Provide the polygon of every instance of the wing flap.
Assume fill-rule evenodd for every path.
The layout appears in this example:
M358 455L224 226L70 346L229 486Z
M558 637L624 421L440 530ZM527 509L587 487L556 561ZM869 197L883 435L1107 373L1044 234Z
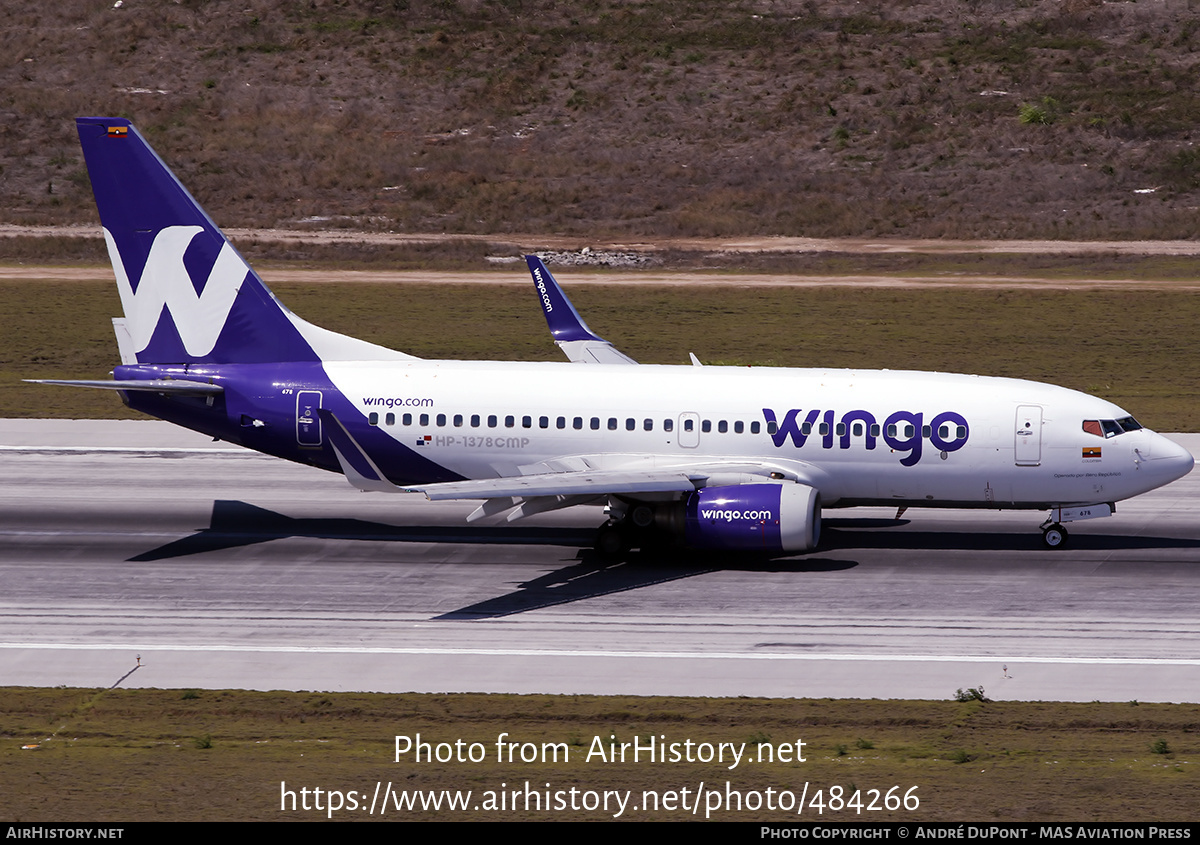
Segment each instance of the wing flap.
M510 497L525 499L546 496L597 496L605 494L622 494L680 492L690 492L697 488L692 473L681 470L613 470L606 471L553 473L407 486L403 490L423 493L431 500L462 499L496 499ZM702 481L706 474L695 477Z

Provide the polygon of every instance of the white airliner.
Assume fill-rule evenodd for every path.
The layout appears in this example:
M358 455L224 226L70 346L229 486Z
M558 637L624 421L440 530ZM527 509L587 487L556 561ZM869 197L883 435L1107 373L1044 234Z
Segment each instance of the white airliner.
M1061 387L1013 379L919 372L718 367L639 365L590 331L538 257L526 258L551 332L571 363L424 360L321 329L297 317L280 304L127 119L79 118L77 125L122 300L124 319L114 319L123 360L108 381L59 383L116 389L130 407L248 448L343 473L360 490L391 492L420 491L431 499L479 499L469 518L514 519L573 505L603 504L608 519L599 529L596 548L609 555L655 543L784 554L817 548L823 507L874 506L1044 510L1043 541L1053 548L1066 542L1065 522L1111 515L1117 502L1164 485L1190 472L1194 458L1179 445L1140 426L1130 414L1109 402Z

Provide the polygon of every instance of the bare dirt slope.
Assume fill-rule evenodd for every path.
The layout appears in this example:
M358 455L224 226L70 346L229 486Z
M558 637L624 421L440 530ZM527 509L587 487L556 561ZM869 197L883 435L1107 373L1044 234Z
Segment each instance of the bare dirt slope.
M348 228L439 233L547 232L621 242L651 237L801 237L1187 239L1197 236L1200 154L1194 146L1200 103L1194 95L1200 33L1192 0L1157 2L934 0L817 3L798 0L580 0L548 4L522 0L179 1L101 0L59 4L11 0L0 40L8 60L0 72L0 220L25 224L95 222L72 121L77 114L128 114L219 221L231 226Z

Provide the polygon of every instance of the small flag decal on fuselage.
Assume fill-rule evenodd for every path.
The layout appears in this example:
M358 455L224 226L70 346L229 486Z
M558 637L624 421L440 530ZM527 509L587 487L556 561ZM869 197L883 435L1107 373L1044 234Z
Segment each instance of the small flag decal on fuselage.
M108 137L127 137L128 133L128 127L120 126L109 126L107 131Z
M432 441L432 437L430 435L426 435L422 437L419 437L416 442L416 446L423 446Z
M1101 458L1101 447L1082 447L1082 458Z

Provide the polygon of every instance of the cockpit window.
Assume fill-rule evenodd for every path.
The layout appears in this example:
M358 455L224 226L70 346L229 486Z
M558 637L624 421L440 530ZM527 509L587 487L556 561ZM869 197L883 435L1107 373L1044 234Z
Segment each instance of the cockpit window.
M1126 432L1139 430L1143 427L1131 416L1116 420L1085 420L1082 424L1083 431L1099 437L1110 438Z

